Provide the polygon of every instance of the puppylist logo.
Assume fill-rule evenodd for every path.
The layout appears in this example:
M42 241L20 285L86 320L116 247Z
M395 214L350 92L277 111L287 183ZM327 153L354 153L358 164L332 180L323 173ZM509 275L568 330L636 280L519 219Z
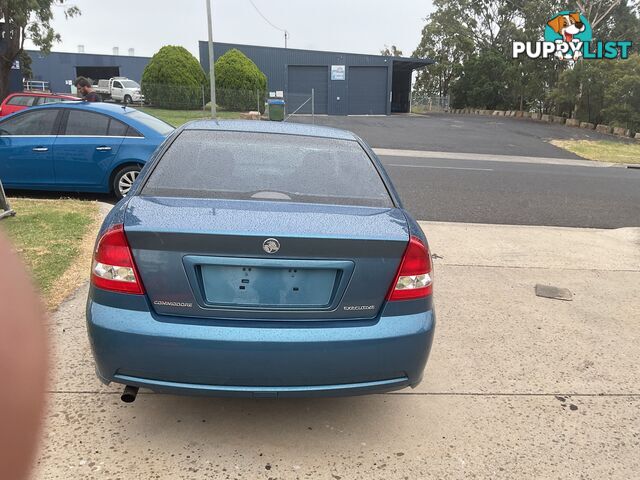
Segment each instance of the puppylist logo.
M591 25L581 13L573 11L561 11L546 22L544 33L544 41L530 42L513 42L512 51L512 58L519 58L522 54L532 59L556 57L563 60L574 61L581 57L587 60L592 59L613 59L618 58L627 59L632 41L601 41L593 42Z

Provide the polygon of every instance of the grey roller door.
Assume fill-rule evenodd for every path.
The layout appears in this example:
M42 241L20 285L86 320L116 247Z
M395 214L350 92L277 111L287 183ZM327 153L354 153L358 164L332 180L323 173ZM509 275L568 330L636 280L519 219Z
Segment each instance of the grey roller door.
M328 94L328 67L324 66L288 66L287 105L287 113L292 113L310 97L312 89L314 89L315 101L315 113L322 114L327 114ZM297 113L311 113L311 104L309 102L300 109Z
M349 114L355 115L376 114L383 115L387 113L387 108L388 94L387 90L388 78L388 71L387 67L357 67L353 66L349 67L348 78Z

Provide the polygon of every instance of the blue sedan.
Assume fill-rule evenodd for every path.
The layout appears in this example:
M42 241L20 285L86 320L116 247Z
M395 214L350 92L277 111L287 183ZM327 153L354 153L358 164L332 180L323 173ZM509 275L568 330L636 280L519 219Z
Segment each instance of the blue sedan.
M433 338L435 316L432 304L432 263L425 234L404 208L379 159L363 141L349 132L313 126L245 121L196 121L180 128L158 149L129 195L115 206L102 225L95 248L87 310L87 326L100 380L124 384L123 401L133 401L139 387L178 393L266 397L364 394L415 386L421 381Z
M120 199L129 192L141 169L154 151L175 128L154 117L131 108L108 104L77 101L46 105L29 109L9 116L0 121L0 179L6 188L113 193Z

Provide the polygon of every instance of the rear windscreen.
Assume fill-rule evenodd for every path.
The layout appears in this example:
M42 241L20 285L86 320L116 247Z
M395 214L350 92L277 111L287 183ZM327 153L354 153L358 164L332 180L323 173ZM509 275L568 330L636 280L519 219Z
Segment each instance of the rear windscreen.
M160 134L165 136L171 133L174 129L174 127L167 123L153 116L137 110L131 110L126 113L128 117L138 121Z
M285 201L383 207L392 207L393 203L379 173L361 146L355 141L276 134L187 130L182 132L165 153L143 187L142 195L179 197Z

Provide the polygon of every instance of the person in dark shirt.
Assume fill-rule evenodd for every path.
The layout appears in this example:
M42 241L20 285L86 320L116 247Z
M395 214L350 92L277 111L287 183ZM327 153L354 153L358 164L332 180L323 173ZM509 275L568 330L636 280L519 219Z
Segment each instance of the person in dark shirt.
M100 102L101 100L100 96L94 92L91 83L84 77L80 77L76 79L75 84L77 91L81 94L84 101L93 102Z

